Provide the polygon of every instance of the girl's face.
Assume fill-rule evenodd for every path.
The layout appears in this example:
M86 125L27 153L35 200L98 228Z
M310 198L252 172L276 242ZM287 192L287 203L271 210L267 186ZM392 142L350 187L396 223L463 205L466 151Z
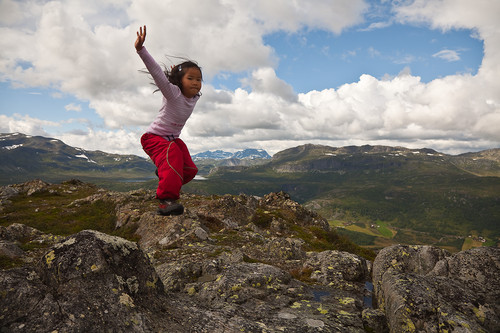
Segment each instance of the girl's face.
M199 69L195 68L196 67L192 67L187 69L184 75L181 80L182 84L182 92L185 97L191 98L197 95L201 89L202 83L202 75Z

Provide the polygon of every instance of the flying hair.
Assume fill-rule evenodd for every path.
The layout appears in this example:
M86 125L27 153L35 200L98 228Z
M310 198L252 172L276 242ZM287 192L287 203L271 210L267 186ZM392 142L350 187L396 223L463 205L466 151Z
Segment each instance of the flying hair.
M194 61L187 58L175 56L170 56L166 55L167 59L171 62L171 58L183 60L182 62L176 65L171 66L170 68L164 64L162 64L164 68L164 72L170 83L171 83L177 86L182 90L182 78L186 73L189 68L196 68L202 73L201 67ZM146 70L140 70L139 71L147 74L151 74ZM154 92L160 91L157 88ZM201 92L199 92L198 95L201 96ZM156 85L153 81L151 84Z

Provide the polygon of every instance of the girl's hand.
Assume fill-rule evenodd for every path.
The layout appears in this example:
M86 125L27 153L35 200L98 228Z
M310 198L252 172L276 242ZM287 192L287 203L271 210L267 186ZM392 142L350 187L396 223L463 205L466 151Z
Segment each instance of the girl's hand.
M137 51L141 50L145 41L146 37L146 25L144 25L144 31L142 27L141 26L138 32L137 30L137 38L135 42L135 47Z

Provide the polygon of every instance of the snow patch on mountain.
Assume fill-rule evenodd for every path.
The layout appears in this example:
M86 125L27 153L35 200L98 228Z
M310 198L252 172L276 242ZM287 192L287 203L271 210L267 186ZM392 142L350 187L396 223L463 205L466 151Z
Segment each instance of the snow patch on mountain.
M75 155L75 157L79 158L86 159L88 162L97 164L96 162L90 159L84 154L78 154L80 155Z
M11 150L18 148L23 146L23 144L18 144L14 145L2 147L2 149Z
M244 150L233 153L220 150L211 151L207 151L193 155L193 160L196 161L210 159L220 160L227 159L270 159L271 157L265 150L261 149L244 149Z

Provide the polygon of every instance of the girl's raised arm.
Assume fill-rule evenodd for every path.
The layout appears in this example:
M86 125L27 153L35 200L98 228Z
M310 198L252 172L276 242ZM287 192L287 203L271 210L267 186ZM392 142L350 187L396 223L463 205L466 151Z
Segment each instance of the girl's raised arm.
M146 25L144 25L144 30L141 26L138 32L137 30L137 38L135 42L135 47L137 51L141 50L145 41L146 37Z
M146 24L144 27L140 27L139 31L137 33L137 38L135 42L135 47L139 55L143 61L146 66L147 70L154 80L156 85L162 93L165 98L170 99L175 98L176 94L181 94L180 89L176 86L171 84L168 79L160 65L159 65L147 51L147 50L143 45L145 41L146 35Z

